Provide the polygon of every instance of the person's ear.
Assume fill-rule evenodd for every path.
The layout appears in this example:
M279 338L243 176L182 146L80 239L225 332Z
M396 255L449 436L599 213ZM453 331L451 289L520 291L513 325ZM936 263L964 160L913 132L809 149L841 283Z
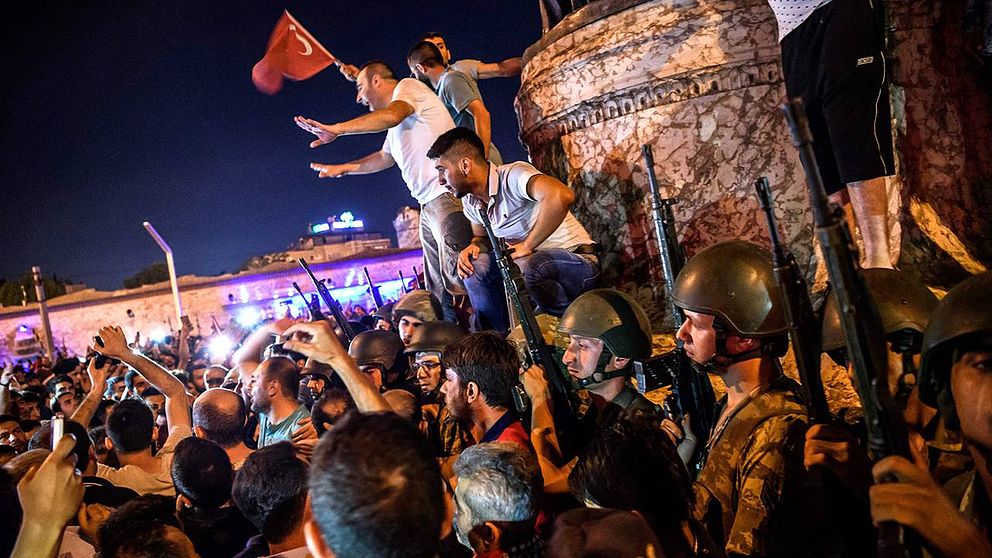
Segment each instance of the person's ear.
M757 348L760 343L760 340L753 338L742 338L735 335L731 335L726 338L726 345L727 349L730 354L737 354L751 351Z
M472 547L477 555L499 549L500 536L501 532L499 528L492 522L486 522L483 524L477 525L472 528L469 534L469 540Z
M464 157L459 161L459 166L461 171L464 176L468 176L471 169L472 164L472 160L468 157Z
M182 495L177 495L176 510L179 511L185 508L188 509L193 507L191 501L186 497Z
M625 367L630 363L630 359L628 358L613 356L612 359L613 367L616 369L621 369Z
M466 387L466 398L468 403L472 403L480 394L480 390L478 385L474 382L469 381Z
M114 449L113 443L109 436L108 436L104 438L104 444L105 448L109 451Z
M193 430L195 437L200 438L205 438L204 430L198 425L194 425Z
M315 521L311 519L304 523L304 534L309 553L316 558L336 558L336 556L327 544L318 526Z

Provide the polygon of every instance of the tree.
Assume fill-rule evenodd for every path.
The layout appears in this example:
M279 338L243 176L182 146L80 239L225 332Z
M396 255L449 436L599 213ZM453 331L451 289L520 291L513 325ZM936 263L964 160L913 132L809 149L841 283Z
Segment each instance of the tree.
M29 270L19 278L3 281L0 285L0 306L20 306L25 300L29 304L37 302L32 274ZM67 282L61 281L54 275L50 277L43 277L43 283L47 299L53 298L65 294Z
M149 266L130 277L124 280L124 288L129 289L136 288L144 285L157 283L169 280L168 266L163 262L159 262Z

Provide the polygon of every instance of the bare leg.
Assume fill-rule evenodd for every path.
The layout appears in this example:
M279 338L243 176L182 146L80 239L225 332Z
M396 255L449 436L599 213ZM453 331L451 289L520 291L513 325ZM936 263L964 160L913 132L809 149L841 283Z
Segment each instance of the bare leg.
M847 189L855 219L862 238L864 249L863 259L865 268L893 268L890 257L888 237L888 209L885 178L881 177L864 181L849 183Z

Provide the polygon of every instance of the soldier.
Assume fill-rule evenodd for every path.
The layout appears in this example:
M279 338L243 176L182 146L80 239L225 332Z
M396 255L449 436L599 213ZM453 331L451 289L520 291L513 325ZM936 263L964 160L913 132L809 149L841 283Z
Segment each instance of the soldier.
M869 490L873 522L895 521L911 528L921 536L935 553L945 557L992 557L989 527L992 523L992 431L992 316L988 302L992 297L992 273L987 272L967 280L950 290L934 311L923 338L923 355L919 380L920 398L924 403L938 407L949 428L959 428L975 464L974 470L952 480L943 491L925 470L901 457L893 456L880 460L871 472L878 483ZM895 478L895 482L881 482Z
M652 350L652 333L648 317L638 303L628 295L614 289L595 289L581 295L567 308L558 325L558 331L568 336L568 345L562 358L569 374L578 386L587 390L592 397L592 406L583 420L600 427L610 424L624 411L639 411L660 413L661 409L634 389L629 381L634 361L642 361L650 357Z
M436 321L442 319L441 305L435 296L425 290L413 290L405 295L396 302L392 309L392 319L404 345L409 345L414 331L425 323Z
M419 394L420 390L409 376L409 370L406 358L399 358L403 350L404 345L400 339L395 333L381 330L372 330L359 333L352 341L348 350L349 355L354 359L361 370L368 375L376 389L382 392L392 389L402 389L415 395Z
M447 347L466 335L456 324L440 321L426 323L414 331L411 343L407 347L404 352L414 358L412 369L421 390L423 426L426 431L428 441L438 457L456 456L467 446L464 432L452 417L441 394L441 386L444 381L444 352Z
M759 247L738 240L709 246L686 263L673 287L673 303L684 310L686 319L677 334L694 366L701 371L710 371L722 377L728 391L715 408L717 418L702 458L702 470L694 485L696 500L695 514L716 542L731 555L796 556L802 552L798 526L802 516L798 502L805 475L801 460L807 421L798 383L783 375L779 359L787 349L786 321L769 253Z

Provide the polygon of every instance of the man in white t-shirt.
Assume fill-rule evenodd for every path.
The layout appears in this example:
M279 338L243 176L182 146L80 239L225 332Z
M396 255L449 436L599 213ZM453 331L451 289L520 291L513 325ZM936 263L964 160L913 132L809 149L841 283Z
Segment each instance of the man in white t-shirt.
M438 172L441 184L465 201L464 208L473 230L473 240L459 255L458 266L481 328L507 333L509 326L505 291L498 267L488 252L484 251L486 234L481 215L485 211L496 237L507 242L512 257L523 273L527 289L534 303L547 313L560 317L572 301L581 294L597 286L600 272L595 246L588 233L569 211L576 197L570 188L556 179L541 173L527 162L517 162L496 166L486 161L482 141L473 131L459 126L441 135L428 153Z
M431 89L414 78L398 79L384 62L374 61L366 64L356 77L357 102L370 107L371 113L340 123L325 124L300 116L295 118L297 125L317 136L310 147L331 143L339 136L348 135L387 132L382 148L378 151L356 160L342 164L310 164L321 178L375 173L397 165L412 195L421 205L420 234L424 255L424 265L427 288L441 301L445 320L455 322L453 295L466 294L456 270L457 255L468 245L472 235L471 228L464 216L460 202L442 187L426 153L437 137L455 126L446 108Z

